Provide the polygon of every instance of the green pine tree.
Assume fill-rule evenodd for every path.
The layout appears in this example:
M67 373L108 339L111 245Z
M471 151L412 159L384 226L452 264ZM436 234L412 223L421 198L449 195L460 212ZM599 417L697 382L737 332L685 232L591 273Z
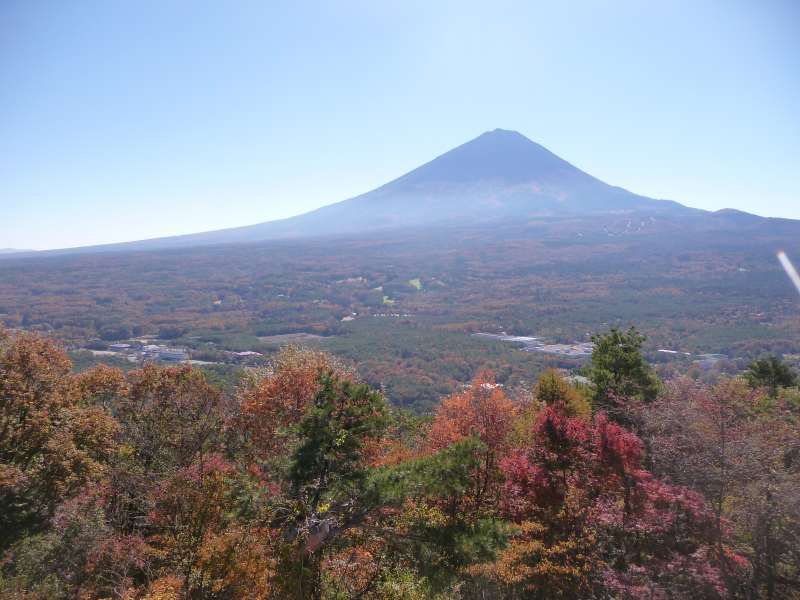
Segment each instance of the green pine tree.
M641 354L641 347L646 338L633 327L625 332L612 327L608 332L593 336L594 348L588 375L594 385L593 404L596 409L605 410L609 416L625 423L624 404L630 400L649 402L656 398L659 386L658 378Z

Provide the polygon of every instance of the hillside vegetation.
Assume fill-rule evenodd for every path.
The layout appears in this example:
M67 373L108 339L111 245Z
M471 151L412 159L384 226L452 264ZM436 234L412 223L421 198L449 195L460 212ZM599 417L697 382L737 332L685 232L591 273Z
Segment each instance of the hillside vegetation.
M587 384L575 387L554 370L544 372L536 384L514 390L499 385L490 371L478 371L471 382L437 402L429 418L391 408L381 393L363 382L356 369L321 351L288 347L261 369L251 370L232 392L217 388L199 371L187 366L161 367L150 364L127 373L102 365L74 374L65 352L54 342L37 334L0 332L0 596L5 598L280 599L745 598L800 598L800 391L796 374L775 357L754 363L744 376L705 383L684 376L661 382L641 356L642 337L635 331L612 330L596 338Z

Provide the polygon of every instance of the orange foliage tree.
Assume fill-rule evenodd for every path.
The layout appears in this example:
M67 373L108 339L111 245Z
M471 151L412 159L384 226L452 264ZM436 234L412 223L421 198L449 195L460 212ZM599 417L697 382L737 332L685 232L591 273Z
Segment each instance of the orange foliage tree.
M108 456L114 447L118 426L112 417L99 407L83 402L81 384L89 378L71 375L71 364L66 354L51 341L33 334L11 336L0 329L0 532L0 551L21 535L39 530L47 525L59 503L75 495L86 484L100 480L106 472Z
M437 409L427 440L427 447L432 451L438 451L469 438L475 438L483 444L478 470L474 474L474 487L469 498L463 499L475 510L495 504L499 493L499 462L510 450L509 435L512 431L520 407L506 395L501 385L496 383L491 371L481 371L467 388L444 399Z

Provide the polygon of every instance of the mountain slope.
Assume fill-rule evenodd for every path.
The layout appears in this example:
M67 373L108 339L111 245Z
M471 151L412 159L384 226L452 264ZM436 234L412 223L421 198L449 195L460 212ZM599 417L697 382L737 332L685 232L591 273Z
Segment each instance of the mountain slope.
M517 132L498 129L487 133L366 194L276 224L264 224L265 230L269 228L299 235L329 233L334 226L340 231L427 225L439 223L470 222L548 216L603 214L643 210L674 213L692 211L676 203L650 199L607 184L585 173Z
M708 216L706 212L686 207L672 201L651 199L607 184L584 172L517 132L498 129L485 133L382 186L366 193L295 217L248 226L188 235L95 247L90 250L150 249L215 244L249 242L273 239L352 234L400 228L467 224L548 217L607 215L641 212L653 215L680 216Z

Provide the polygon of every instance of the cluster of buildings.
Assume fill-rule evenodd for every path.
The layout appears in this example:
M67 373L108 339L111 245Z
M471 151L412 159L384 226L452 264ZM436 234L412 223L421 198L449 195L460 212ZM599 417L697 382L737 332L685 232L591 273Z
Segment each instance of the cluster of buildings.
M593 342L577 342L569 344L547 344L542 342L540 338L528 336L513 336L505 334L475 333L476 336L521 344L523 351L530 352L538 352L557 355L567 357L583 357L590 356L594 348Z
M161 345L150 344L143 346L142 351L144 360L153 360L169 362L182 362L189 359L189 354L187 350L183 348L173 348Z
M569 357L584 357L592 355L594 344L590 342L579 342L571 344L541 344L524 348L525 351L534 352L539 352Z
M724 354L714 353L703 353L695 355L689 352L666 349L658 349L658 353L672 356L695 357L693 363L704 369L711 369L720 361L728 359L728 356Z
M578 342L567 344L545 344L540 338L529 336L518 336L508 335L504 332L500 334L478 332L472 335L481 337L520 344L525 352L537 352L572 358L582 358L591 356L595 345L591 342ZM694 357L693 363L704 369L711 369L718 363L729 358L726 354L706 353L693 355L692 353L668 349L657 349L658 353L669 356Z
M179 362L183 362L189 359L189 353L187 349L183 348L175 348L162 345L153 344L135 345L128 343L113 343L108 346L109 351L126 355L129 361L133 362L146 361Z
M697 355L697 359L693 363L704 369L710 369L714 367L719 361L729 359L726 355L723 354L707 353Z
M131 362L140 362L151 361L179 363L188 361L202 363L207 361L190 361L190 353L188 349L180 347L174 347L158 344L139 342L135 343L120 342L109 344L107 351L92 351L96 354L116 354L125 356ZM226 351L222 353L226 358L225 362L237 362L262 356L261 352L251 351Z

